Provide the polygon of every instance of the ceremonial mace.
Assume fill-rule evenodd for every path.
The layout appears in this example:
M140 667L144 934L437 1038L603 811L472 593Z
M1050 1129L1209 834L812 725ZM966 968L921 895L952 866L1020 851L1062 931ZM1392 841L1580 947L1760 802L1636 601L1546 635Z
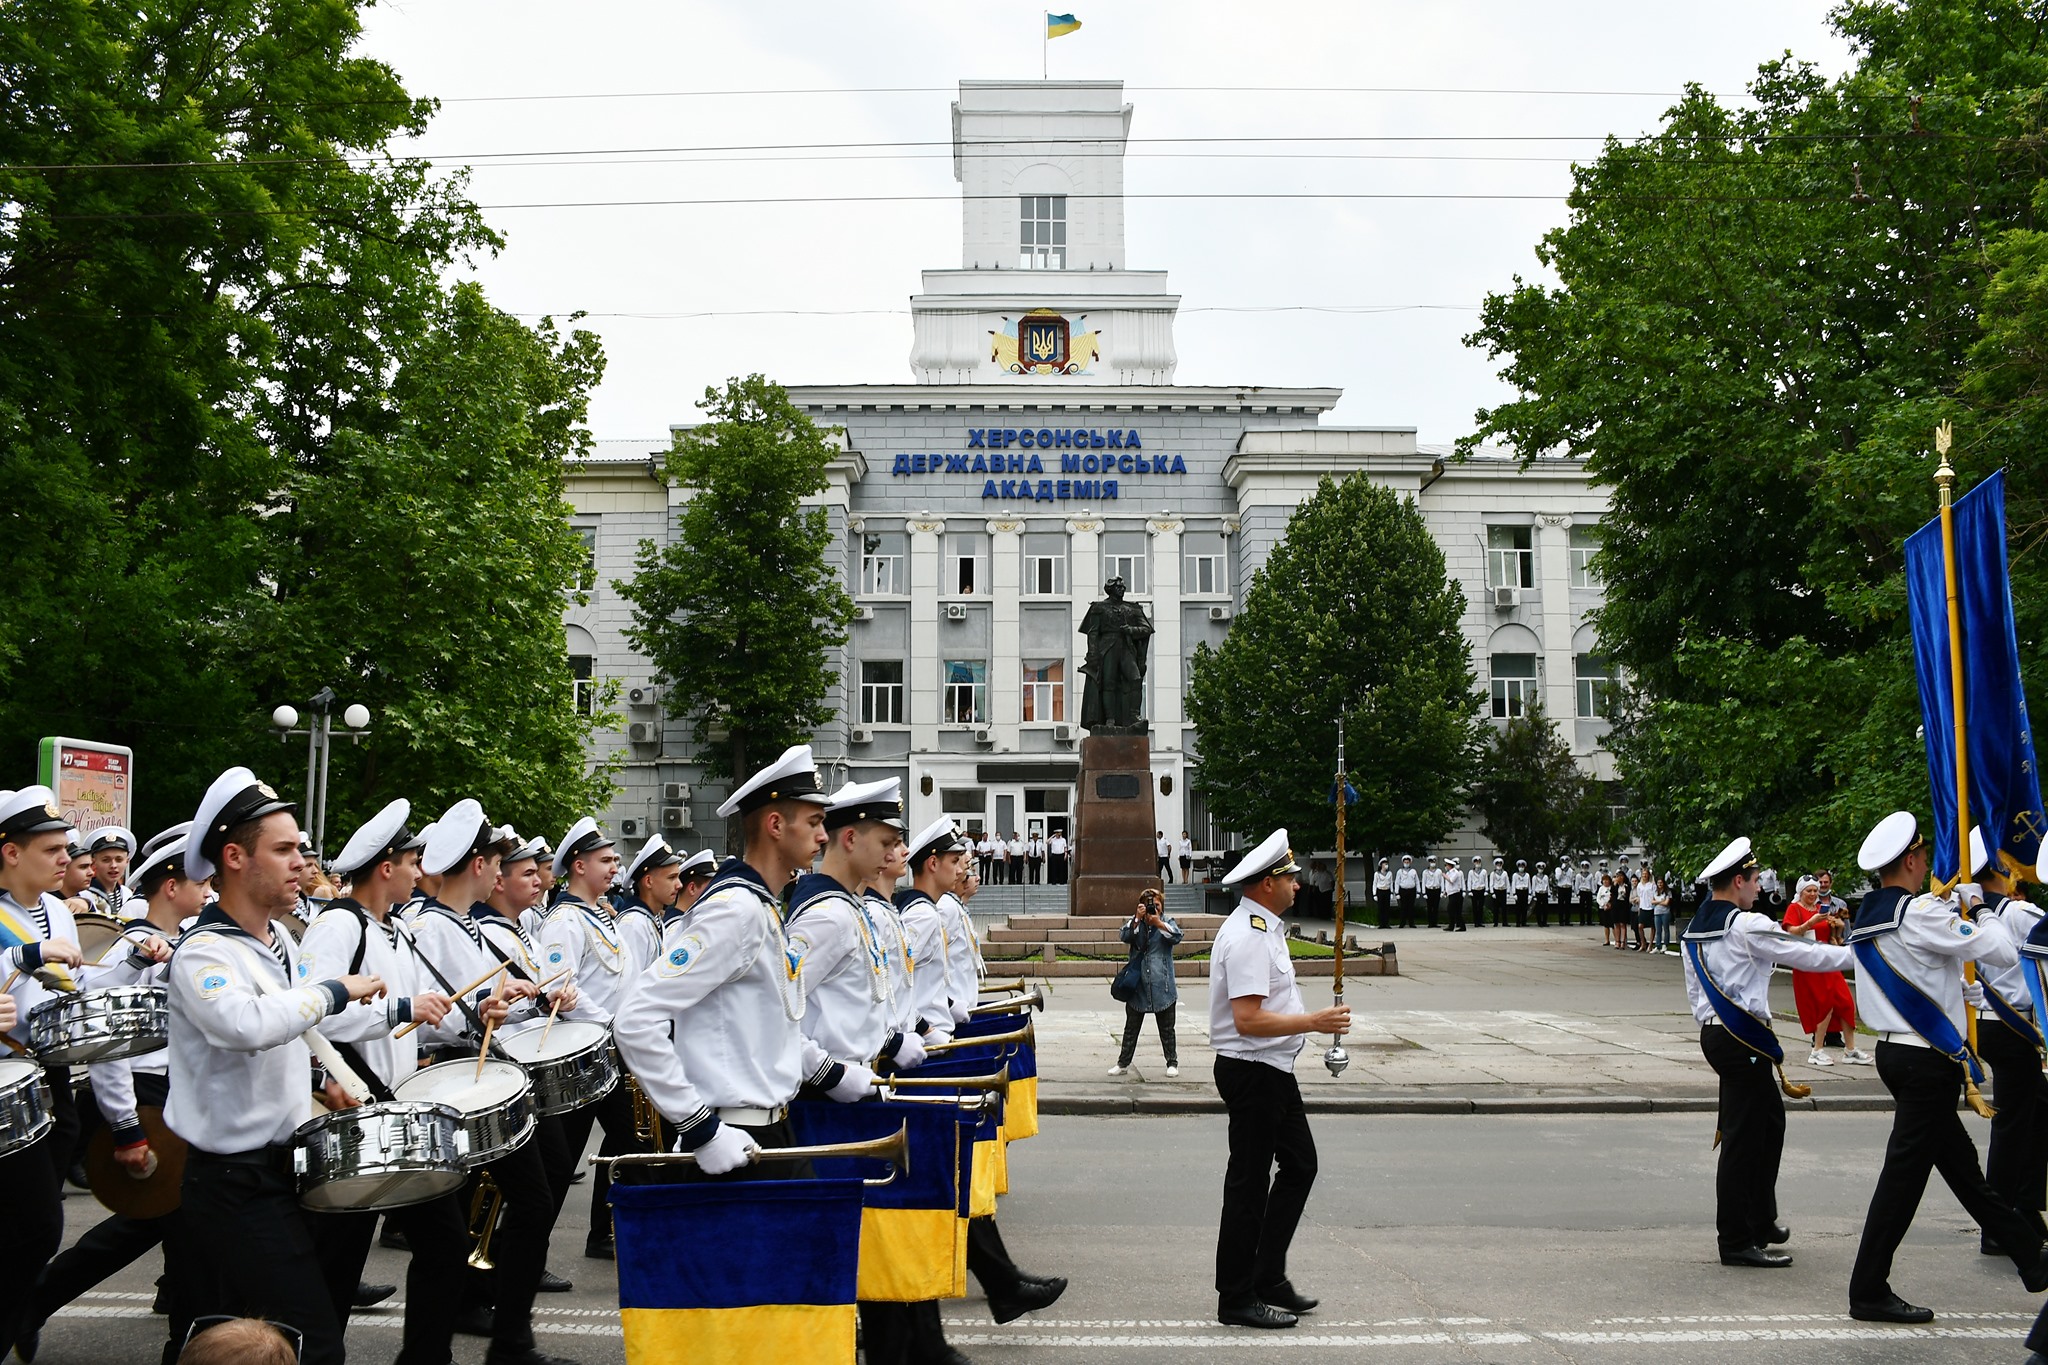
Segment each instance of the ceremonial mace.
M1346 862L1345 840L1348 787L1343 714L1340 706L1338 719L1337 767L1335 792L1337 805L1335 843L1336 869L1333 902L1335 924L1333 970L1333 1006L1343 1006L1343 986ZM1341 1034L1332 1034L1332 1046L1324 1054L1324 1064L1335 1078L1348 1067L1349 1057L1341 1042Z

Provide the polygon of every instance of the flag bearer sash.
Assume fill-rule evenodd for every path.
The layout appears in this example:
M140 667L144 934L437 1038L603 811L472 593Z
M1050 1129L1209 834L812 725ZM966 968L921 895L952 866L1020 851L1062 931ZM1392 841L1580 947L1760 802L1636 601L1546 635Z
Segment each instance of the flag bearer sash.
M1022 1042L1007 1044L1003 1059L1009 1063L1010 1089L1005 1103L1004 1134L1006 1140L1015 1141L1035 1136L1039 1132L1038 1109L1038 1080L1034 1043ZM1015 1031L1021 1015L998 1015L974 1018L956 1027L955 1038L967 1038Z
M2035 1020L2048 1020L2048 981L2044 981L2043 972L2044 965L2048 965L2048 917L2036 923L2026 940L2019 947L2022 973L2035 1003ZM2034 1036L2038 1046L2041 1036L2038 1030Z
M814 1145L867 1141L891 1136L907 1123L911 1149L909 1167L884 1184L863 1187L857 1298L872 1302L922 1302L965 1295L965 1236L956 1211L960 1152L956 1111L942 1106L910 1103L868 1102L852 1105L800 1100L790 1107L790 1121L798 1143ZM888 1174L886 1161L878 1158L813 1158L813 1167L820 1176L879 1180Z
M857 1267L864 1188L857 1178L655 1185L611 1185L626 1365L756 1365L847 1365L855 1356Z
M1896 934L1915 897L1883 889L1865 898L1847 940L1856 958L1861 979L1868 979L1907 1023L1932 1049L1963 1065L1971 1082L1980 1086L1985 1078L1980 1062L1959 1030L1939 1005L1893 967L1882 950L1883 940Z

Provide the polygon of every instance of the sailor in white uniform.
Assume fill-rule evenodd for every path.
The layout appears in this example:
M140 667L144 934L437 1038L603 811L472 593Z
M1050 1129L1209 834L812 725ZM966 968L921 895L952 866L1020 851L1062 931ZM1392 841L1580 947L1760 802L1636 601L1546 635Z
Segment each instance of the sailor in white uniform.
M1775 1188L1787 1125L1775 1067L1784 1054L1771 1035L1769 991L1775 965L1810 971L1838 971L1849 964L1848 949L1784 933L1772 919L1752 910L1760 891L1757 863L1747 837L1730 842L1704 870L1713 894L1694 917L1684 937L1684 978L1689 1005L1700 1030L1700 1048L1719 1079L1716 1237L1722 1265L1780 1269L1792 1265L1791 1255L1770 1249L1787 1241L1791 1233L1778 1222Z
M1530 895L1534 910L1535 920L1538 927L1548 928L1552 890L1552 883L1546 864L1540 860L1535 864L1529 880Z
M169 969L170 1052L165 1123L190 1145L182 1187L182 1216L193 1231L193 1311L198 1315L268 1316L291 1323L303 1334L302 1363L330 1365L343 1359L342 1323L330 1302L292 1174L292 1134L310 1116L307 1084L314 1048L327 1047L314 1026L354 1001L382 996L385 983L372 973L311 977L293 940L272 922L294 911L305 863L291 806L245 768L233 768L214 781L198 808L184 860L195 880L218 875L220 897L181 940ZM327 1106L346 1109L357 1103L337 1079L326 1081Z
M627 890L617 905L616 923L628 974L636 974L651 965L659 946L663 924L675 906L681 890L681 870L685 860L661 835L651 836L625 867L623 875Z
M798 960L783 931L779 895L792 878L810 865L826 842L823 794L809 746L799 744L741 783L718 809L720 817L742 819L745 854L728 860L686 917L668 927L653 968L634 979L614 1015L614 1035L622 1060L695 1163L675 1179L714 1179L741 1171L747 1180L792 1175L791 1167L778 1161L744 1173L762 1147L793 1145L786 1107L806 1082L845 1102L873 1093L873 1073L864 1066L832 1062L800 1031L806 1003Z
M880 883L895 846L903 841L902 810L898 778L869 783L849 783L834 793L824 815L828 842L819 871L801 874L793 885L786 927L791 947L800 959L806 1002L802 1031L832 1059L872 1065L884 1059L908 1067L923 1061L923 1049L914 1034L906 1037L891 1027L894 1012L889 960L893 927L877 923L860 889Z
M939 895L935 903L944 931L946 989L951 1011L951 1029L965 1022L979 997L979 982L986 972L979 947L978 938L967 904L979 889L980 878L977 870L970 865L953 888Z
M2041 1067L2040 1034L2033 994L2025 977L2031 966L2024 957L2014 968L1980 964L1979 982L1985 991L1986 1007L1979 1009L1978 1053L1992 1073L1992 1119L1984 1169L1988 1182L2009 1202L2041 1227L2041 1212L2048 1203L2048 1078ZM1972 831L1973 869L1985 897L1977 917L1998 920L2016 945L2025 945L2043 918L2042 910L2017 895L2018 888L2001 859L1988 853L1981 827ZM1989 1256L2003 1253L1987 1234L1980 1241L1980 1251Z
M1504 857L1496 856L1487 881L1490 905L1493 915L1493 923L1497 928L1506 924L1509 904L1510 876L1506 868Z
M948 817L940 819L919 832L910 842L908 868L913 883L893 897L909 949L906 959L912 978L908 1012L927 1044L949 1040L954 1026L949 987L949 936L936 902L959 885L974 868L972 845Z
M1420 877L1420 888L1423 898L1427 928L1438 928L1444 890L1444 875L1434 854L1426 857Z
M1420 876L1414 865L1412 855L1403 854L1394 875L1394 888L1399 920L1402 927L1413 928L1416 922L1417 894L1420 888Z
M128 869L137 852L137 841L132 833L120 826L103 826L85 835L84 846L92 868L92 879L83 894L92 910L126 920L134 911L130 904L135 895L126 884Z
M1967 915L1983 899L1980 888L1965 881L1949 897L1926 893L1932 854L1911 812L1890 814L1868 834L1859 852L1859 867L1876 874L1880 888L1863 898L1848 937L1857 965L1857 1016L1877 1032L1876 1070L1895 1100L1893 1125L1848 1286L1851 1315L1859 1320L1920 1323L1932 1320L1933 1310L1906 1302L1888 1281L1895 1253L1911 1224L1931 1172L1937 1170L1988 1239L2013 1260L2030 1293L2048 1288L2048 1261L2038 1223L1999 1197L1982 1174L1974 1144L1957 1111L1970 1057L1965 1040L1966 1008L1984 1006L1983 986L1964 982L1965 962L1996 970L2016 965L2017 946L1997 916L1974 922Z
M678 893L675 902L663 917L662 928L664 935L668 926L685 917L704 893L717 871L718 859L708 848L686 857L678 869Z
M1303 1001L1287 946L1283 914L1294 904L1299 870L1283 828L1252 849L1222 879L1241 899L1218 932L1211 954L1210 1026L1217 1086L1229 1113L1229 1154L1216 1259L1219 1322L1257 1328L1289 1328L1318 1302L1296 1291L1287 1278L1287 1254L1317 1172L1316 1151L1293 1066L1308 1033L1347 1033L1351 1011L1342 1005L1310 1012Z

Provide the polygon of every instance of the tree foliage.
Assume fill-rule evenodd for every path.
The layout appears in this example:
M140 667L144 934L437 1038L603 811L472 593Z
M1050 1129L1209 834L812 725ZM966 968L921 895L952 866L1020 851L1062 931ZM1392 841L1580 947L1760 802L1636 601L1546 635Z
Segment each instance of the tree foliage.
M1456 825L1483 727L1461 623L1466 601L1414 504L1358 475L1337 483L1326 477L1293 514L1285 537L1252 579L1241 611L1219 650L1200 644L1189 664L1187 706L1197 731L1201 763L1194 780L1217 821L1247 839L1284 825L1298 849L1334 846L1334 806L1329 799L1336 765L1338 715L1345 715L1348 773L1361 798L1347 813L1347 842L1362 849L1421 849L1441 839Z
M1537 248L1557 285L1523 283L1489 300L1473 342L1499 358L1519 397L1481 413L1477 439L1502 439L1527 457L1560 450L1581 454L1613 500L1596 566L1607 583L1599 637L1630 679L1613 744L1629 789L1632 827L1653 847L1688 864L1744 832L1779 866L1844 865L1877 814L1927 803L1901 573L1903 537L1934 513L1930 428L1954 414L1965 486L2001 462L2028 492L2014 510L2015 598L2039 600L2022 519L2040 520L2039 445L2018 434L2042 356L2028 342L2041 315L2025 278L2039 260L2036 199L2045 167L2040 127L2048 79L2048 15L2016 0L1843 3L1832 20L1857 51L1855 68L1833 82L1789 58L1765 63L1739 108L1692 88L1655 133L1575 169L1570 221ZM2022 647L2034 679L2043 677L2038 618Z
M532 332L444 282L452 267L498 243L456 178L387 153L390 139L424 131L434 104L409 96L389 67L358 55L358 0L214 0L105 6L78 0L16 0L0 35L0 429L0 536L9 547L9 592L0 595L0 766L22 779L40 735L60 733L131 744L138 751L137 824L146 830L188 816L206 780L243 761L287 785L297 770L265 728L270 709L328 686L379 711L370 740L339 748L331 800L339 826L401 791L427 804L450 792L476 795L509 818L551 824L596 792L579 747L589 720L570 717L559 605L575 570L564 558L559 459L578 449L584 397L601 364L588 336ZM488 613L531 631L515 648L486 625L469 646L447 642L443 594L478 595L465 570L495 595Z
M803 742L836 714L829 698L837 683L831 653L846 641L853 610L843 574L825 559L832 537L824 509L803 502L824 490L835 447L779 386L757 374L705 391L706 423L679 434L667 458L667 475L688 493L672 543L641 542L632 579L615 584L634 610L626 638L653 664L668 715L692 721L692 738L705 755L707 778L743 777L791 744Z
M1538 701L1532 701L1521 716L1511 718L1487 739L1469 795L1471 807L1480 818L1483 837L1508 858L1554 865L1562 857L1609 849L1619 841L1601 785L1574 760L1570 746Z

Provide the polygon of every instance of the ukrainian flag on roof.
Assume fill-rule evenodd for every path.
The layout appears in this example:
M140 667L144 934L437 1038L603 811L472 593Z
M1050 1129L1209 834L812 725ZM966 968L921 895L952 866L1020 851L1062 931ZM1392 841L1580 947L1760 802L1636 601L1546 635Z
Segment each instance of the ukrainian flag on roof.
M1072 34L1083 26L1072 14L1054 14L1047 12L1047 39Z

